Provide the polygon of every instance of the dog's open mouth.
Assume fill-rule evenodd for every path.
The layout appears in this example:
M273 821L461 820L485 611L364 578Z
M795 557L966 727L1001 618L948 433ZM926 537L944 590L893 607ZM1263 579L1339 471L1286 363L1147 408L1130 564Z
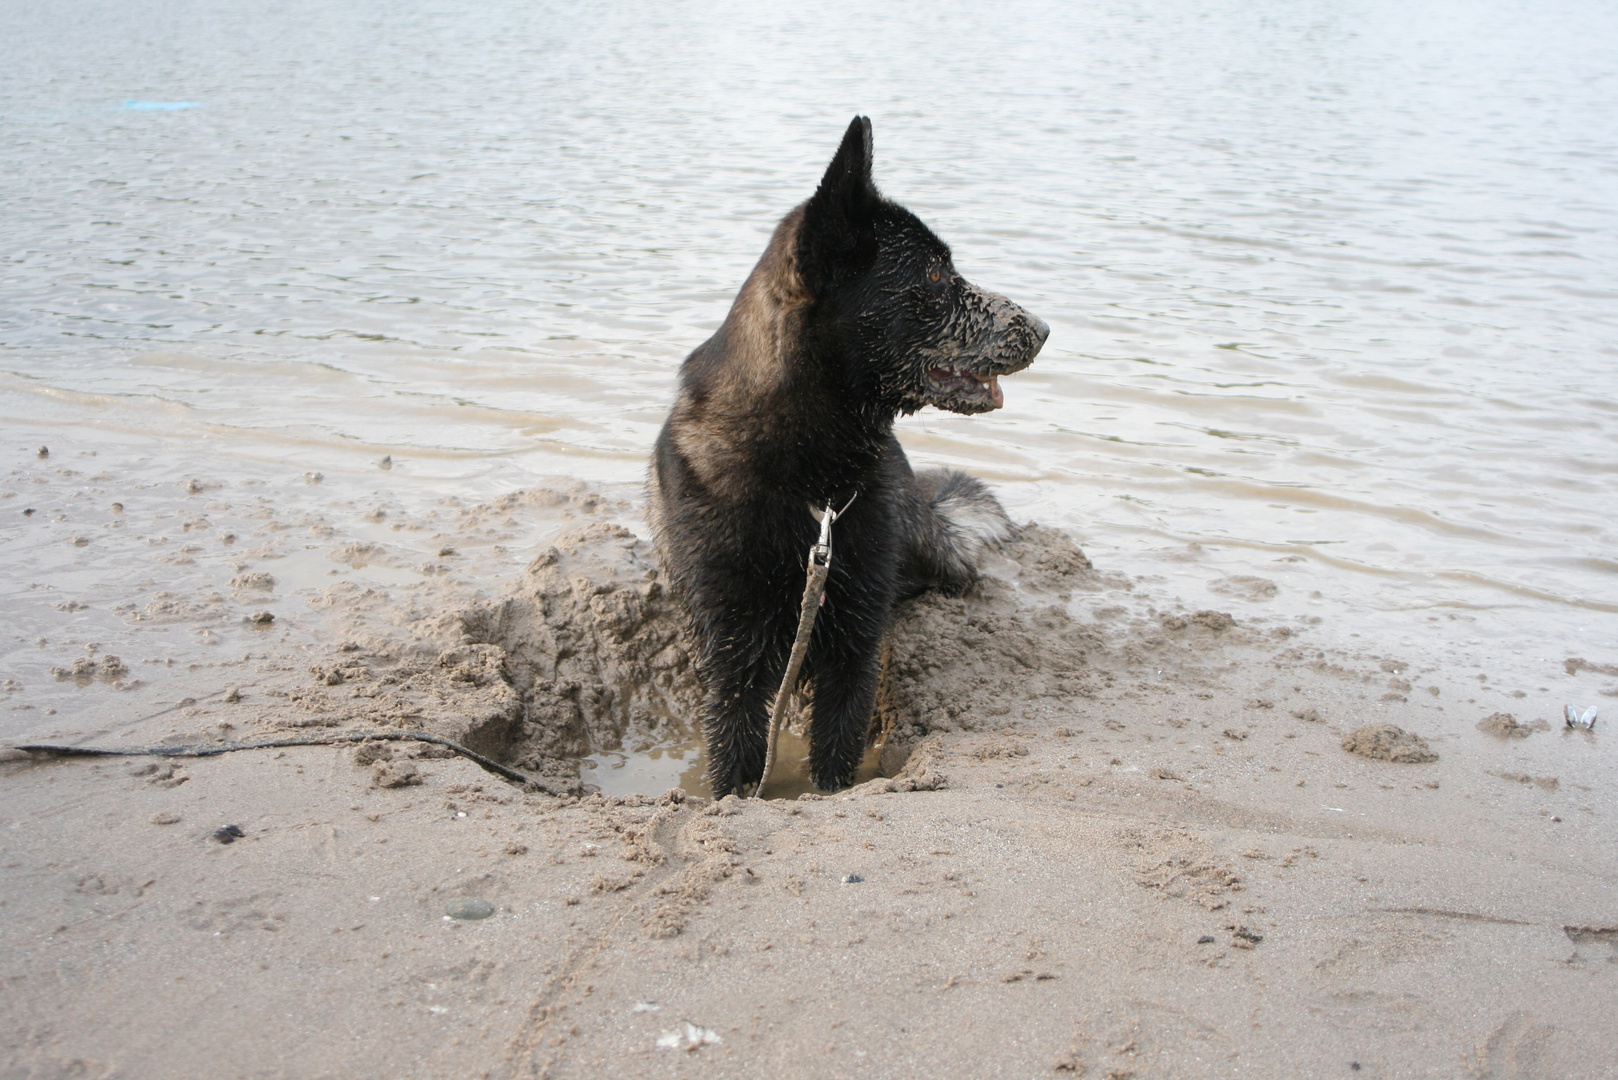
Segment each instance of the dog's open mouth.
M968 371L937 367L927 369L926 375L930 388L942 398L951 398L974 411L986 411L1002 407L1004 400L995 375L982 376Z

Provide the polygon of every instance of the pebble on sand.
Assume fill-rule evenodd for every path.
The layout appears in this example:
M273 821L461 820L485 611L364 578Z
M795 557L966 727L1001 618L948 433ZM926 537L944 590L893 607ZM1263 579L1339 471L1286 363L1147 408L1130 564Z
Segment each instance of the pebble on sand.
M495 907L487 901L473 897L462 897L454 899L445 907L448 918L463 920L480 920L492 916L495 912Z
M373 765L372 786L380 788L397 788L422 784L424 777L413 762L398 762L390 760L376 760Z
M656 1042L657 1049L676 1049L693 1052L706 1045L723 1043L722 1037L715 1031L688 1021L683 1021L681 1028L661 1033Z

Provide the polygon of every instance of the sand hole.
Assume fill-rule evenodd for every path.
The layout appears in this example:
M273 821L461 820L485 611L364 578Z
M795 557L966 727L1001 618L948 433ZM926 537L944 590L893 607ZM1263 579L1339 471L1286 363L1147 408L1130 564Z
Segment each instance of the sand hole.
M677 787L689 795L709 798L713 795L705 771L706 763L701 740L693 734L648 747L602 750L586 755L580 760L579 779L587 791L598 791L606 795L658 795ZM819 791L809 776L809 744L806 738L786 729L779 740L777 760L763 795L768 799L795 799L801 794ZM868 748L856 775L855 784L880 776L881 745Z

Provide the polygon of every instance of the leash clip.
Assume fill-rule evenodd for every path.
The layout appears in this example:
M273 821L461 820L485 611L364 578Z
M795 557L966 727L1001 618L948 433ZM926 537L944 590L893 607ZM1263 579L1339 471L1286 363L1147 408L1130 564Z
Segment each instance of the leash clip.
M809 555L811 564L818 566L829 566L831 555L831 527L838 513L833 511L829 501L821 517L819 537L816 543L811 547Z
M859 499L859 491L851 495L840 510L832 510L832 500L828 499L825 503L825 510L820 511L820 537L809 551L809 561L820 567L827 567L832 564L832 525L849 510L855 499Z
M845 513L859 495L857 489L841 509L833 510L829 499L820 518L820 532L817 542L810 548L810 562L818 566L829 566L831 557L831 526Z

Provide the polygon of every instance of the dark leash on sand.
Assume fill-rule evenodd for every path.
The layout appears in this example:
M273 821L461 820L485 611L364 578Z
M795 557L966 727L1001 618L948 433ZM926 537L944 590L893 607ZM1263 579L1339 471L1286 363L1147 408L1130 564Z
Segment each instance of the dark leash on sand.
M533 787L547 794L560 797L561 793L536 778L509 767L449 739L426 732L398 731L364 731L257 741L127 748L36 744L14 746L14 750L62 756L122 756L209 757L237 751L301 746L330 745L374 741L420 741L442 746L509 780Z
M752 793L752 797L759 798L774 764L782 718L796 685L824 594L831 563L831 525L846 512L858 495L857 490L840 510L833 510L829 500L821 517L819 538L809 551L806 582L801 604L798 628L790 657L770 713L765 760L760 778Z

